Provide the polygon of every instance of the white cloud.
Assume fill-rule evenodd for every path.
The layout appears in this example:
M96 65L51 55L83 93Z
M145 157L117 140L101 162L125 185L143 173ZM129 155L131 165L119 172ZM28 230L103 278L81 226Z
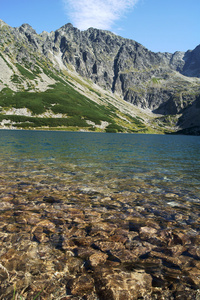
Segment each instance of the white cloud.
M65 8L67 14L70 18L74 26L79 28L80 30L84 30L91 27L110 30L114 22L124 15L125 12L134 7L134 6L138 0L63 0Z

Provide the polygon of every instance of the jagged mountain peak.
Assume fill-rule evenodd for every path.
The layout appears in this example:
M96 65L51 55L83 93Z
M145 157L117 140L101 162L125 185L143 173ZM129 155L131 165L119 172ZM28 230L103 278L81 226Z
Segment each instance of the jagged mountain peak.
M41 69L41 61L44 61L46 66L50 68L52 72L58 71L63 72L74 71L84 78L86 78L95 84L134 105L143 109L147 109L163 115L171 115L184 114L184 110L200 96L200 59L200 45L193 50L185 52L177 51L172 54L167 52L163 53L159 52L155 53L149 50L139 43L133 40L123 38L109 31L94 28L90 28L84 31L79 30L70 23L66 24L54 32L42 32L39 36L36 32L29 24L22 24L19 28L4 27L5 22L1 21L0 32L0 47L3 58L1 62L5 66L5 60L16 60L16 62L30 71L38 72L38 63ZM31 78L31 74L27 75Z
M66 29L71 28L76 29L80 30L79 29L73 26L72 23L67 23L61 27L59 28L62 29ZM58 30L59 30L59 29L58 28Z
M68 23L64 25L55 31L56 32L58 32L64 35L67 34L71 33L76 34L78 33L79 35L81 32L78 28L74 27L71 23Z
M27 23L22 24L19 28L18 26L18 28L21 33L27 33L35 35L38 33L31 27L33 26L31 26Z

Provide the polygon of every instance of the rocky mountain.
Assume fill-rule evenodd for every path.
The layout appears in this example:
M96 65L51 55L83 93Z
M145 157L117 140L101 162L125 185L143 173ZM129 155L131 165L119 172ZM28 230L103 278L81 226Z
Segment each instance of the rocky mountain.
M51 121L44 123L45 118L54 120L55 127L60 126L68 127L73 125L91 130L99 130L133 132L180 132L190 134L200 134L200 45L194 49L186 52L164 53L155 53L150 51L136 41L125 39L110 32L91 28L85 31L80 31L69 23L52 33L43 32L39 35L28 23L14 29L0 20L0 88L1 124L13 123L13 117L4 117L18 114L27 117L25 121L19 120L24 127L29 127L28 123L34 123L34 127L38 127L31 118L36 117L43 120L39 126L47 126L52 125ZM75 116L79 107L79 120L73 120L70 124L69 119ZM61 118L69 121L62 123ZM55 121L60 118L60 123Z

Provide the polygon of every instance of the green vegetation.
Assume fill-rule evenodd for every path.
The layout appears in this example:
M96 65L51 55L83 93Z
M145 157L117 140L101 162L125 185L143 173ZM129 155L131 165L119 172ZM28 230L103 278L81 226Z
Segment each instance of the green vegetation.
M124 129L120 126L114 123L109 125L106 127L106 132L111 133L124 132Z
M9 68L13 70L13 68L7 61L0 52L0 57L2 58Z
M116 101L116 99L108 95L107 99L103 98L103 94L93 88L90 82L83 81L77 77L54 70L50 62L35 58L34 64L27 61L23 60L23 66L20 64L15 64L21 75L13 74L10 81L18 85L18 92L15 92L8 88L4 88L0 93L0 103L1 111L8 110L12 108L27 108L32 114L32 116L6 115L0 113L0 123L3 119L5 125L25 129L42 128L46 129L69 130L78 130L116 132L144 132L148 131L141 118L137 117L133 117L127 114L121 112L112 104L108 102L110 98ZM50 88L44 92L30 92L29 90L34 90L34 85L28 80L34 80L40 75L42 71L49 77L53 78L57 83L48 87ZM98 97L101 104L98 104L75 90L76 81L90 92L94 93ZM45 112L50 111L56 114L62 114L62 117L38 117ZM102 121L106 122L109 124L104 130L94 125L101 125ZM28 89L24 90L23 81L26 80ZM93 125L87 121L93 122Z
M26 91L16 93L11 90L7 88L3 89L0 93L0 106L5 107L12 108L10 107L18 108L22 108L26 107L31 110L34 114L39 114L45 112L45 110L44 106L42 102L42 93L30 93Z
M11 81L14 83L21 84L23 81L21 77L15 74L13 74L11 78Z
M0 115L0 122L3 120L9 120L13 122L14 122L13 126L19 128L34 128L45 127L49 127L66 126L64 127L72 126L85 127L89 127L89 126L86 122L86 121L77 116L72 117L68 118L47 118L31 117L15 115Z
M112 108L97 104L91 100L74 90L70 85L59 83L58 84L51 86L51 88L44 92L36 92L34 93L26 91L20 92L14 92L7 88L3 89L0 93L0 106L5 109L16 108L27 108L33 113L32 117L13 115L0 115L0 121L5 120L9 120L15 123L13 126L22 128L49 127L55 127L62 126L66 127L73 126L77 126L82 128L86 128L90 127L91 130L95 130L85 121L89 120L100 126L101 121L106 121L112 125L108 130L112 130L117 132L122 131L122 127L116 125L113 119L113 115ZM56 114L63 114L64 118L40 118L36 116L43 113L48 110L50 110ZM13 78L17 80L19 78L15 77Z
M152 77L151 80L153 84L159 84L159 81L162 79L160 78Z
M172 127L170 126L175 126L177 122L177 116L175 115L167 115L154 119L157 121L162 123L160 124L159 122L159 126L167 126Z
M98 104L76 91L68 84L57 83L56 85L52 85L51 88L44 92L30 92L26 91L18 92L14 92L7 88L3 89L0 93L0 106L5 109L18 108L27 108L32 112L33 116L6 115L0 114L0 122L5 119L4 123L8 125L12 123L15 128L50 128L54 129L58 128L75 130L83 128L92 131L102 131L87 123L87 120L91 121L96 125L101 125L102 120L108 122L109 124L105 129L106 132L140 132L146 130L146 128L140 118L136 118L121 113L121 118L118 116L119 112L112 104L106 106ZM50 110L55 114L62 114L63 118L51 117L37 117L41 114L49 110ZM18 80L18 77L13 77L17 80Z
M96 94L97 96L101 97L101 93L96 91L93 89L89 87L88 89L92 92Z
M30 72L21 65L17 63L16 66L17 67L19 71L22 75L23 76L31 80L34 80L35 79L35 75L34 74Z

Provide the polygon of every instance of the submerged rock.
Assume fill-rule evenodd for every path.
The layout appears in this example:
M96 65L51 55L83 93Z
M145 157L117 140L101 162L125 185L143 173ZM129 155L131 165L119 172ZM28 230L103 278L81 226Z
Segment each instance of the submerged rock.
M14 292L17 299L34 299L40 292L40 299L78 299L99 300L110 299L116 300L151 299L198 299L200 286L200 245L198 221L198 211L191 207L190 210L181 210L181 206L163 206L159 196L146 194L119 193L107 196L103 194L92 195L90 190L82 192L76 188L69 190L56 189L49 192L48 186L36 190L36 186L32 184L21 185L19 190L12 182L12 189L6 182L2 183L2 190L8 188L12 193L8 196L4 193L1 209L0 220L0 299L13 299ZM28 191L24 192L22 188L28 187ZM175 201L179 201L178 195Z
M96 287L99 295L100 295L100 299L105 299L118 300L122 299L126 300L133 299L140 299L145 297L145 299L151 299L150 297L152 290L152 277L146 273L142 270L132 272L128 272L118 269L111 270L107 268L97 269L94 276L95 276Z

